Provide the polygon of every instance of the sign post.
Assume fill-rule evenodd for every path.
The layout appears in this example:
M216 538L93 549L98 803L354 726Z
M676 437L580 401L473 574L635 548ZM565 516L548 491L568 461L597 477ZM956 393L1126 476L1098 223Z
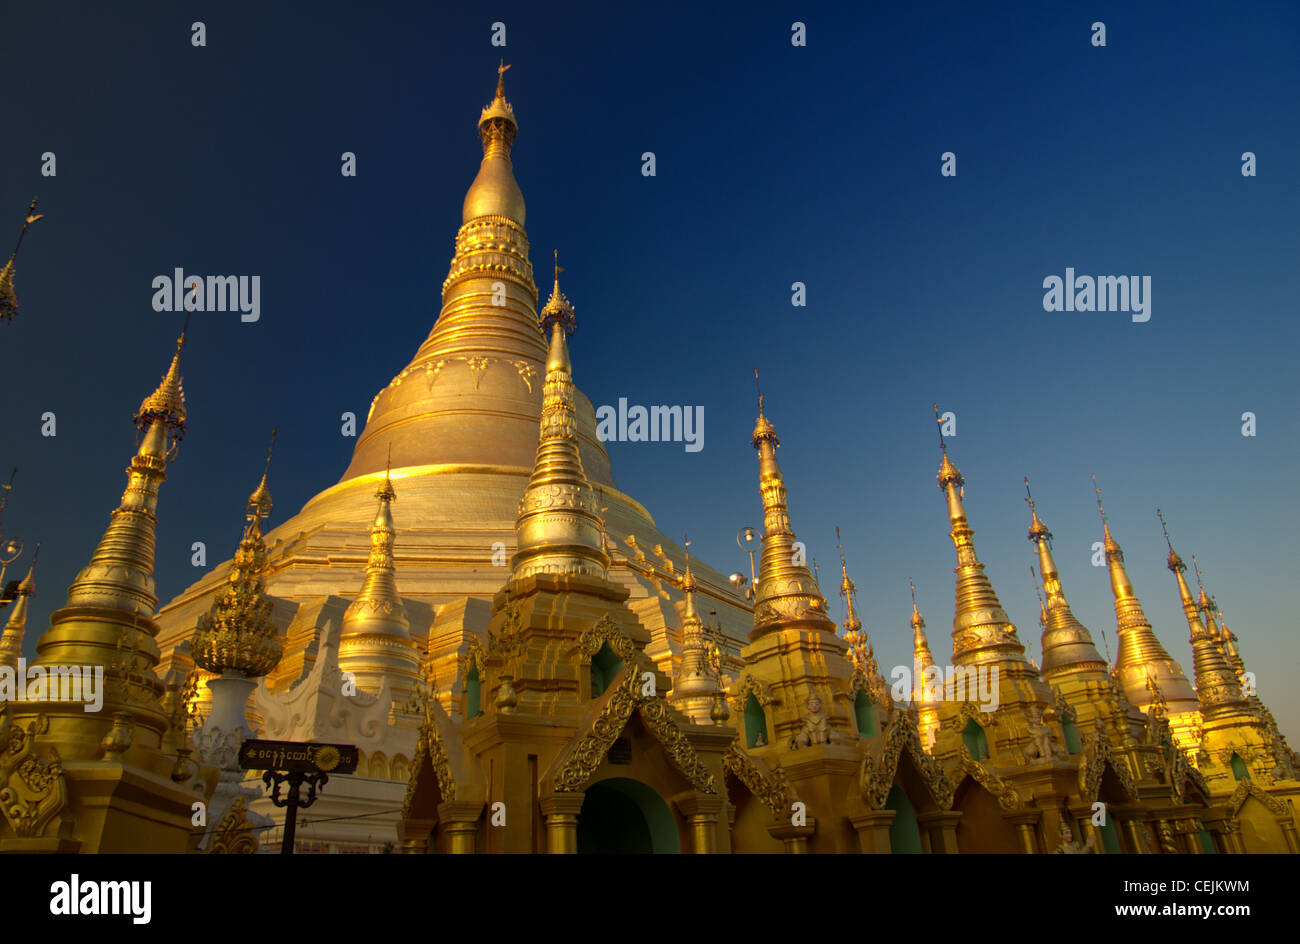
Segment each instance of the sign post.
M293 854L298 809L310 807L315 801L318 793L328 781L329 773L350 774L355 771L359 760L358 749L353 745L344 745L250 739L241 744L239 759L241 770L265 770L262 779L270 791L270 798L275 806L287 809L280 854ZM303 784L307 786L307 796L300 795ZM288 786L283 796L280 788Z

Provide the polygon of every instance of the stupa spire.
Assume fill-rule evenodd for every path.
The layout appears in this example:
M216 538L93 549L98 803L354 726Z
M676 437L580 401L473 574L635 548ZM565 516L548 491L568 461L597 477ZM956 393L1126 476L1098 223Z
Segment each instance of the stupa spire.
M259 483L247 500L243 536L228 573L226 589L216 597L209 611L199 618L191 643L193 659L198 667L213 674L252 679L266 675L280 662L282 647L278 631L271 618L272 604L266 595L263 577L267 567L267 552L262 533L262 521L274 510L267 481L275 434L267 451L266 469Z
M525 207L523 197L512 172L511 152L518 133L518 125L512 106L505 97L504 73L511 67L502 61L498 68L498 82L493 100L482 110L478 127L484 155L479 173L467 193L463 206L463 222L484 216L503 216L523 226L525 222Z
M40 548L38 544L33 555L28 572L17 588L15 599L3 632L0 636L0 665L16 670L18 661L21 656L27 620L29 600L35 591L34 577Z
M0 319L12 320L18 309L18 302L14 285L15 263L24 238L31 224L42 218L43 214L36 213L37 199L33 198L27 212L11 257L0 270Z
M1158 640L1135 592L1125 567L1123 551L1111 534L1102 502L1101 491L1092 475L1099 513L1103 524L1104 550L1114 602L1117 627L1117 653L1112 670L1124 691L1126 700L1145 712L1153 703L1148 678L1154 678L1172 713L1178 714L1197 710L1198 706L1195 694L1182 669Z
M760 570L755 591L754 626L749 635L751 640L773 629L798 625L834 633L836 628L827 615L826 603L806 563L802 548L795 550L796 538L791 525L784 482L776 456L779 441L775 428L764 414L764 398L759 387L758 392L758 414L751 441L759 456L760 488L764 519ZM758 385L758 372L755 368L755 380Z
M918 608L915 586L910 577L909 582L912 599L912 612L910 622L913 634L914 670L912 699L918 703L924 700L923 677L924 672L935 664L925 631L926 624Z
M855 669L862 671L874 683L872 676L878 672L874 657L856 607L856 587L848 574L841 542L839 526L835 528L837 541L836 547L840 557L842 577L839 591L845 606L845 616L842 624L843 638L849 648L849 657Z
M938 406L934 404L942 458L938 474L938 487L945 495L951 528L950 532L957 558L953 640L955 665L1003 662L1019 663L1030 669L1014 625L1007 616L977 556L963 503L965 481L960 471L951 461L947 453Z
M573 307L558 287L558 262L555 290L541 313L541 323L550 334L539 436L534 467L518 509L516 528L518 549L513 560L513 580L536 574L605 576L609 561L602 549L602 526L595 494L584 473L578 445L575 391L566 337L577 328Z
M419 676L420 656L409 636L409 618L397 587L394 551L396 534L391 507L397 496L391 481L391 468L387 468L383 480L375 494L378 505L370 533L370 549L363 586L344 614L339 647L339 666L342 671L352 673L363 691L379 692L387 678L412 691Z
M714 709L720 687L710 662L710 655L703 622L697 610L695 598L697 583L690 564L689 548L691 542L685 538L686 563L679 583L684 597L682 625L682 653L680 669L674 677L671 702L699 725L712 723Z
M1025 476L1026 500L1032 513L1028 537L1036 546L1046 600L1046 618L1042 635L1042 674L1049 683L1066 676L1075 675L1106 677L1106 663L1097 651L1090 633L1075 617L1066 599L1051 548L1051 533L1038 516L1027 476Z
M911 701L918 711L918 729L923 743L928 749L933 746L935 734L939 725L938 704L942 697L942 677L934 662L925 631L926 624L918 608L915 585L909 577L909 586L912 598L912 612L910 623L913 635L913 671Z
M1167 567L1176 577L1183 609L1189 626L1197 695L1203 716L1207 721L1241 712L1247 705L1240 683L1215 639L1203 621L1185 576L1186 565L1173 548L1162 512L1157 509L1168 548Z
M165 686L152 672L158 661L155 639L158 629L152 617L157 601L154 573L158 495L169 459L174 458L185 427L185 408L178 363L185 336L182 332L170 366L157 390L144 400L134 419L141 436L127 472L128 480L123 496L87 565L77 574L67 593L66 605L51 614L50 625L37 641L35 665L103 666L107 685L102 711L85 715L79 706L50 703L40 710L53 714L74 712L78 720L69 723L85 730L67 748L82 757L98 756L99 739L119 712L130 712L138 724L162 734L169 722L160 714L137 708L156 706Z

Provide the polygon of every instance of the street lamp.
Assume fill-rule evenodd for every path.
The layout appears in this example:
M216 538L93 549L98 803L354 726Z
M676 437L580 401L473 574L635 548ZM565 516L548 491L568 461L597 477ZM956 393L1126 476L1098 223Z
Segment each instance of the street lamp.
M738 547L749 555L750 567L749 587L745 587L746 582L744 575L738 572L730 575L729 580L735 586L745 588L746 599L753 600L756 581L754 562L754 552L761 544L762 536L752 527L747 526L738 531L736 538Z

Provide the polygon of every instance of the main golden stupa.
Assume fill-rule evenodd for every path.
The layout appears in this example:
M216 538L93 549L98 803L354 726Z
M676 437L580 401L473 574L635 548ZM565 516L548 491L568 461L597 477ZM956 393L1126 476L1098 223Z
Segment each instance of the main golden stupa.
M914 679L904 692L886 684L857 610L856 589L841 556L842 623L838 627L797 541L777 452L781 441L761 396L752 435L763 516L761 566L750 594L663 536L647 510L617 488L569 342L578 320L556 270L549 297L540 307L524 228L526 207L510 163L518 128L500 68L496 94L478 120L484 158L467 194L438 320L411 362L376 396L346 472L265 536L260 524L272 511L268 470L250 497L238 553L153 614L153 524L166 462L185 428L178 355L136 419L144 436L110 529L37 647L46 663L112 663L111 721L37 702L5 705L0 721L14 745L0 761L0 788L18 791L28 812L0 823L0 851L250 851L279 844L282 814L231 758L247 735L358 746L357 774L332 778L296 838L297 851L508 852L1202 853L1297 852L1297 759L1249 680L1237 639L1204 589L1194 597L1171 541L1168 559L1195 653L1193 686L1148 623L1103 510L1100 516L1121 652L1112 666L1071 610L1047 526L1031 498L1027 523L1042 578L1041 665L1033 663L979 559L966 509L965 479L942 443L938 478L957 560L951 665L939 666L914 598L910 618ZM25 624L16 607L0 653L19 652ZM212 805L207 824L184 827L187 799Z

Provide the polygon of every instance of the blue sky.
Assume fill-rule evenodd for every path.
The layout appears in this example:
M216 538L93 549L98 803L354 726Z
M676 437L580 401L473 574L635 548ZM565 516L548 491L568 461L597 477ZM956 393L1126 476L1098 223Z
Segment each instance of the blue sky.
M538 270L558 246L581 327L571 343L577 382L595 403L703 405L706 448L689 454L678 444L610 443L616 480L671 534L690 533L695 551L723 571L748 568L733 535L761 519L751 432L756 365L779 433L795 530L820 562L833 613L838 523L868 631L885 666L910 660L908 577L915 579L937 657L950 654L953 554L940 492L931 401L959 417L950 452L964 473L977 548L1008 611L1039 650L1022 477L1030 474L1076 616L1115 645L1106 571L1089 564L1100 529L1088 473L1096 472L1137 590L1161 640L1192 674L1187 634L1154 508L1164 508L1179 553L1196 556L1285 732L1300 739L1291 549L1296 531L1297 185L1300 13L1293 4L1148 4L1025 4L830 11L778 4L636 8L499 4L490 15L329 4L268 12L240 3L201 13L148 3L109 8L60 4L8 11L1 44L7 135L0 171L0 221L14 228L34 193L48 216L32 230L18 263L19 319L0 328L5 365L0 465L20 467L4 531L45 542L30 643L91 551L120 495L133 439L129 416L166 366L180 318L151 310L151 278L172 271L261 274L262 320L213 313L195 320L184 366L192 427L162 493L157 582L164 601L194 580L189 544L204 539L217 561L233 550L270 427L280 427L273 481L279 522L343 473L354 441L338 436L339 413L359 413L408 361L434 322L464 193L480 157L474 122L491 95L500 54L521 128L514 156ZM1123 313L1044 312L1042 280L1070 266L1082 274L1151 276L1152 320L1138 325ZM338 174L343 150L358 154L357 178ZM193 19L205 19L208 46L189 45ZM507 48L490 46L492 20L507 23ZM807 23L808 46L790 46L792 21ZM58 177L40 176L42 152L56 152ZM58 436L40 436L42 412L57 413ZM790 306L792 282L807 284L807 308ZM957 154L957 177L939 175L942 152ZM1241 176L1242 152L1257 154L1258 177ZM657 176L641 176L642 152L656 152ZM1258 436L1240 435L1244 411L1257 414ZM1095 20L1106 22L1107 47L1090 45Z

